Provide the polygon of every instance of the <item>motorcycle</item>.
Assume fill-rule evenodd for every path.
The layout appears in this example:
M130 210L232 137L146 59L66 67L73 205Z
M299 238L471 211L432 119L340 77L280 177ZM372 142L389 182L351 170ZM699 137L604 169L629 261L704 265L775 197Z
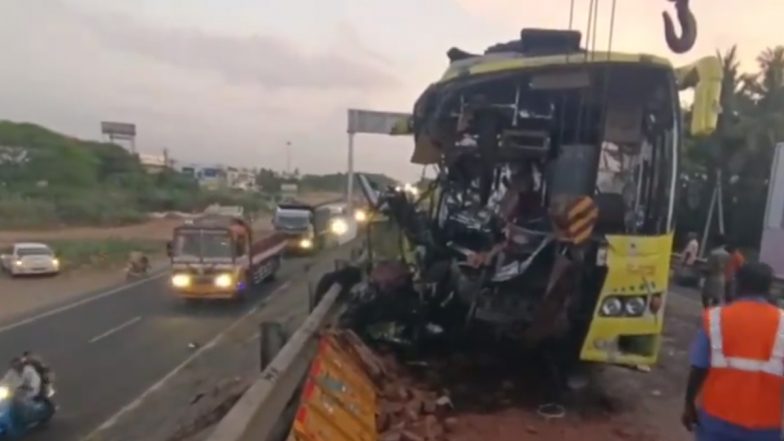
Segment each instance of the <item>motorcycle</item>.
M150 266L149 261L147 257L137 252L135 252L130 255L129 261L126 267L126 279L129 280L137 279L145 276L148 274Z
M33 401L29 412L28 421L20 421L18 417L14 414L13 397L14 391L4 385L0 385L0 440L11 439L18 439L36 428L44 426L49 422L56 412L56 407L52 399L55 393L54 387L50 384L44 386L44 391L41 397Z

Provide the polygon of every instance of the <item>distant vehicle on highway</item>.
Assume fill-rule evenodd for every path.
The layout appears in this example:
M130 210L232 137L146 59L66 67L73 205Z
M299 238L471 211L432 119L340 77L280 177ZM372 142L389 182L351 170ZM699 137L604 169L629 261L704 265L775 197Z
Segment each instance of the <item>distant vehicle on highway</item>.
M57 275L60 271L60 262L55 253L48 245L40 243L26 242L22 243L17 243L7 249L0 255L0 259L4 270L14 277L24 275Z
M336 203L316 206L295 201L286 201L278 204L272 222L275 231L284 234L287 239L287 249L290 253L305 254L312 254L327 247L339 237L345 234L348 229L346 222L346 209L345 204Z

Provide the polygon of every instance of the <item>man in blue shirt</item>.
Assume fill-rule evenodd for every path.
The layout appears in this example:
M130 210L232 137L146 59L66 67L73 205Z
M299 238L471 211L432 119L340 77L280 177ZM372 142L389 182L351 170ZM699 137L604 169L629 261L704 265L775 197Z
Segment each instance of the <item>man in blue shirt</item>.
M696 399L711 367L711 343L705 328L701 325L693 342L690 352L690 359L691 369L688 382L682 422L689 431L695 430L697 441L781 441L781 430L754 430L739 426L710 415L702 410L698 410L696 406ZM769 302L770 267L763 264L749 264L744 267L743 275L739 274L739 283L736 301ZM766 283L763 279L767 277L767 288L762 288Z

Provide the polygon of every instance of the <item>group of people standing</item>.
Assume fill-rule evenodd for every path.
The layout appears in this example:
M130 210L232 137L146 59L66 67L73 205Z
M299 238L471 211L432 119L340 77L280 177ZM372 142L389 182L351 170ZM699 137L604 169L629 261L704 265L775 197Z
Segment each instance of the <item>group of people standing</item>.
M710 250L707 259L707 272L702 289L702 303L705 308L731 302L737 294L737 273L746 262L746 258L735 244L731 243L722 235L716 235L713 241L715 247ZM699 253L699 245L696 234L690 232L688 242L682 256L682 264L691 267L696 264Z

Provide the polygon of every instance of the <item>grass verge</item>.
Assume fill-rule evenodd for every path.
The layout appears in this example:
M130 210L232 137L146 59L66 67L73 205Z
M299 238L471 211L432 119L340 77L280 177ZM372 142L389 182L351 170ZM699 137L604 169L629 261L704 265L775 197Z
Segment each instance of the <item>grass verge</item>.
M153 240L108 239L100 240L63 240L49 241L48 243L54 250L61 262L61 268L65 271L86 267L102 269L111 267L126 263L131 252L136 251L144 252L150 257L163 254L165 250L165 242Z

